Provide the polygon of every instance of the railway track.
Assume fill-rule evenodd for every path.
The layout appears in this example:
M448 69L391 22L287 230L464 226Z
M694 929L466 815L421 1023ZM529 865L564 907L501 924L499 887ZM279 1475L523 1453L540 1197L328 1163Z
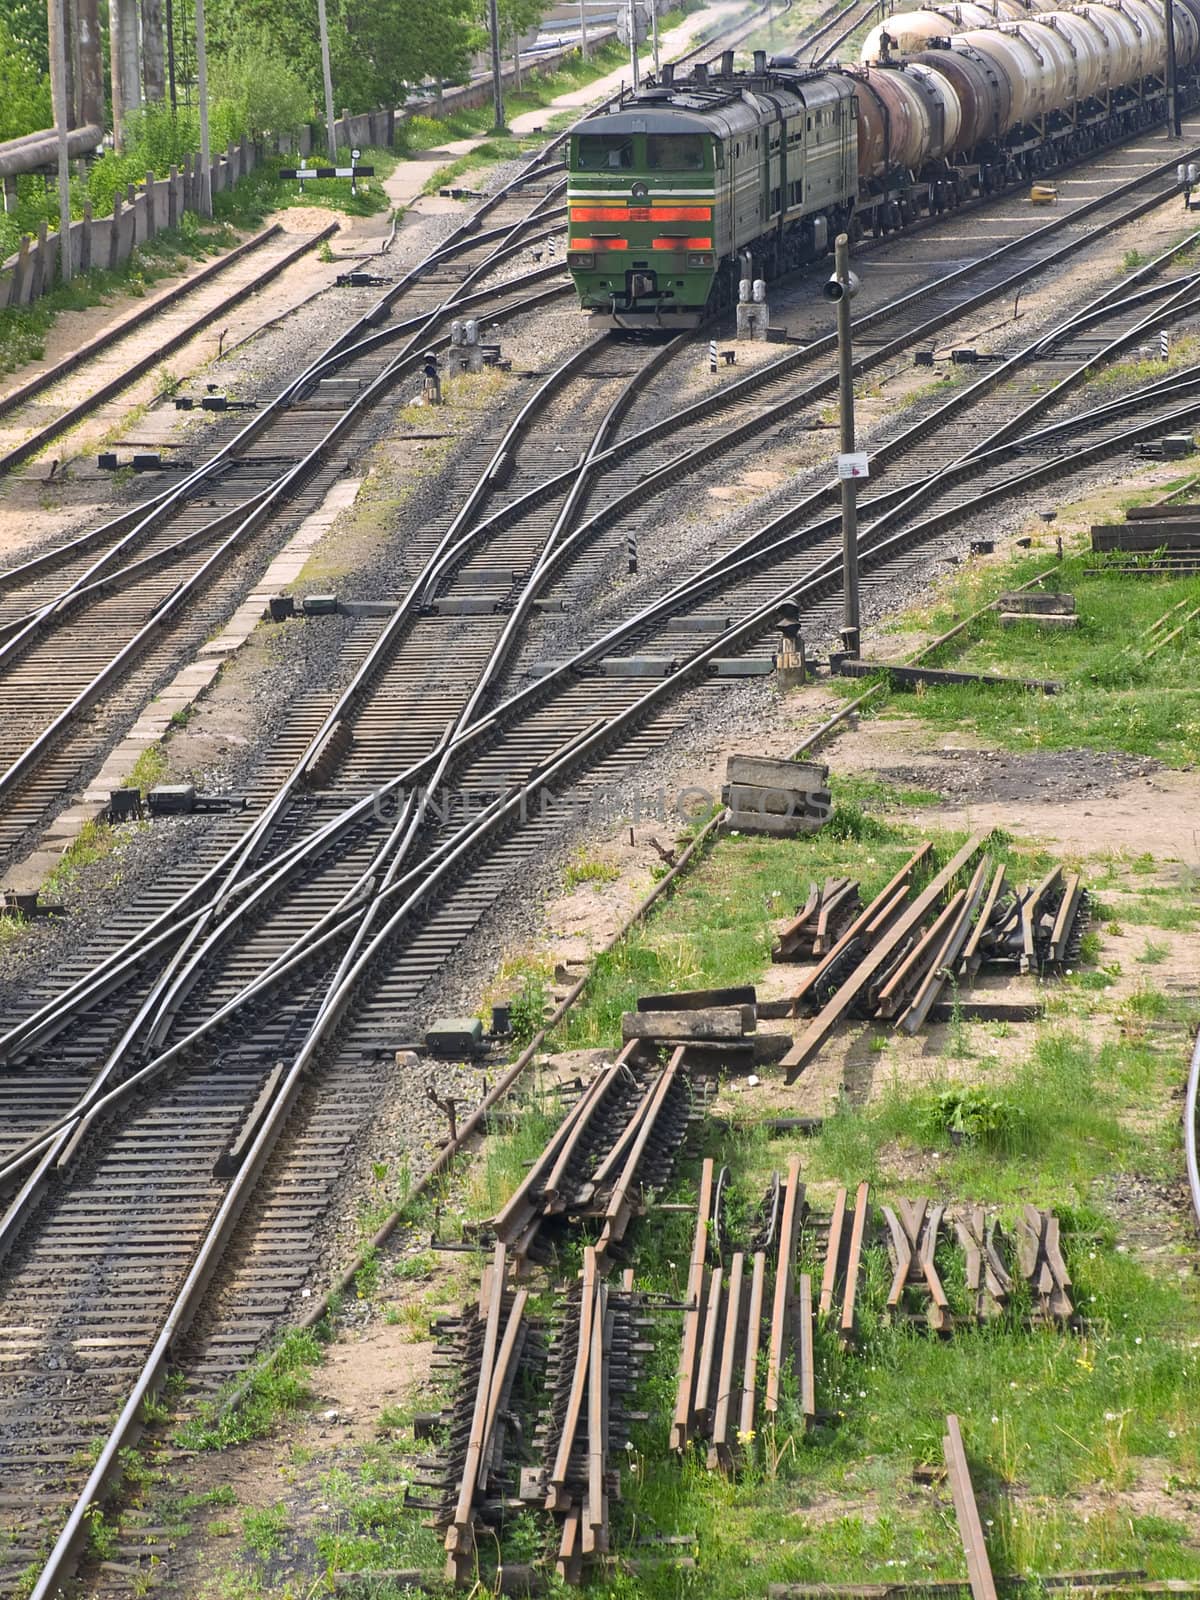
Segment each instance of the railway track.
M260 290L336 231L336 222L298 240L275 223L71 353L62 360L0 397L0 480L73 428L214 322ZM137 354L138 335L152 319L156 325L156 346L149 354Z
M49 1260L52 1253L62 1260L63 1246L81 1231L94 1237L103 1212L97 1212L93 1194L112 1195L115 1175L124 1171L127 1179L146 1182L163 1159L164 1151L153 1130L162 1127L162 1113L144 1113L129 1120L117 1141L85 1158L84 1166L70 1180L73 1203L63 1212L61 1205L54 1229L42 1231L30 1254L22 1245L22 1278L41 1260ZM296 1278L297 1233L286 1224L300 1225L300 1232L310 1226L309 1198L286 1205L279 1197L285 1190L282 1168L276 1180L281 1189L274 1199L268 1191L256 1234L257 1273L261 1275L258 1295L250 1313L243 1307L237 1334L213 1332L207 1347L199 1350L199 1367L203 1373L205 1356L228 1358L230 1338L252 1341L257 1327L258 1334L269 1324L280 1295L286 1298L286 1276L290 1259L292 1275ZM175 1171L179 1173L180 1195L197 1193L196 1177L204 1168L195 1164L195 1145L202 1134L207 1136L207 1147L202 1150L210 1169L228 1147L229 1119L212 1119L220 1124L219 1128L205 1118L212 1111L218 1094L205 1074L191 1074L184 1082L190 1087L181 1095L178 1081L173 1083L170 1142ZM339 1129L335 1135L329 1107L334 1101L325 1095L325 1114L314 1103L314 1120L306 1126L300 1144L311 1159L318 1159L335 1171L342 1146L349 1137L348 1126L353 1120L357 1102L344 1096L354 1073L350 1063L358 1061L358 1089L364 1091L361 1044L371 1032L371 1023L360 1015L354 1027L360 1049L342 1047L338 1054L345 1063L347 1076L340 1081L336 1070L323 1087L339 1084L343 1096L337 1100ZM164 1259L172 1249L183 1256L195 1242L194 1233L169 1226L150 1225L143 1219L145 1245L156 1280L161 1278ZM127 1327L120 1334L86 1333L87 1321L71 1320L77 1355L92 1348L111 1353L116 1346L127 1352L131 1342ZM111 1306L134 1292L145 1314L150 1296L143 1281L135 1291L130 1289L130 1263L126 1263L121 1284L110 1277L106 1286L108 1312L96 1314L111 1326L114 1320ZM241 1077L237 1066L246 1064L246 1056L224 1054L222 1061L231 1073L231 1083L244 1101L251 1095L255 1082L261 1083L261 1068ZM269 1052L288 1049L288 1029L297 1026L294 1010L270 1029L263 1043ZM53 1295L74 1304L81 1286L78 1280L54 1286ZM191 1163L181 1160L180 1125L186 1125L193 1148ZM258 955L277 959L280 953L278 930L272 943ZM380 1038L377 989L374 1008L364 1008L374 1015L374 1039ZM24 1305L25 1316L38 1318L38 1296ZM58 1440L63 1455L75 1447L75 1439L69 1434ZM135 1283L149 1275L145 1263L132 1275ZM420 936L406 947L406 958L412 957ZM408 981L413 978L412 959L406 959ZM174 1332L174 1311L168 1317L166 1328ZM111 1367L102 1370L106 1382L114 1377ZM206 1190L210 1201L215 1200L215 1185ZM189 1180L185 1173L190 1163L195 1175ZM40 1295L48 1294L43 1274ZM479 896L479 884L472 882L473 894ZM445 949L445 932L440 933L441 949ZM13 1304L11 1282L7 1306ZM311 1002L307 1016L311 1018L315 1002ZM127 1225L130 1215L123 1213L121 1218ZM460 901L457 909L460 917L464 909ZM110 1262L107 1272L118 1271ZM10 1460L10 1467L17 1467L18 1461ZM377 1075L384 1069L376 1062ZM589 709L594 710L597 702L594 698ZM117 1344L102 1343L112 1338ZM555 731L563 731L561 721ZM111 1209L111 1198L104 1202Z
M211 633L245 589L253 566L320 502L348 460L348 434L403 376L415 370L424 349L446 345L445 318L484 310L495 323L570 290L559 265L528 270L528 248L560 231L565 216L563 166L552 158L566 135L559 135L510 183L478 207L444 244L366 307L349 330L203 465L142 506L53 550L43 551L0 576L0 697L10 735L0 748L0 861L19 853L181 658ZM682 57L703 56L713 47L706 40ZM732 30L736 38L753 26L757 14ZM399 307L403 320L381 326ZM530 294L530 284L551 284Z
M62 1278L48 1291L41 1263L61 1254L80 1228L97 1241L106 1226L126 1238L133 1215L150 1225L146 1245L155 1264L154 1278L161 1291L156 1305L141 1285L146 1273L126 1278L125 1295L141 1296L141 1322L133 1330L117 1321L118 1332L86 1333L86 1322L71 1322L70 1361L82 1357L83 1350L106 1352L86 1380L100 1394L112 1394L112 1385L132 1369L131 1351L143 1348L147 1326L163 1325L172 1337L184 1315L162 1305L162 1297L171 1291L162 1269L172 1254L181 1267L194 1257L197 1226L157 1229L147 1215L147 1201L137 1185L151 1182L170 1146L177 1164L195 1174L210 1172L226 1150L234 1149L256 1083L262 1087L267 1056L289 1057L301 1040L302 1065L292 1085L299 1102L307 1089L312 1120L301 1115L304 1128L291 1152L290 1161L303 1152L322 1155L329 1181L324 1188L314 1185L302 1200L279 1198L295 1184L285 1176L289 1163L280 1158L274 1196L269 1182L260 1206L257 1238L259 1255L258 1269L272 1286L254 1301L254 1317L242 1317L235 1331L213 1331L207 1343L197 1347L197 1372L201 1382L214 1382L254 1346L308 1270L306 1254L295 1251L296 1226L311 1227L336 1180L338 1150L352 1137L352 1126L369 1105L385 1074L377 1059L364 1070L365 1051L377 1050L412 1007L429 977L465 929L474 925L516 862L526 861L555 833L554 821L526 828L519 840L501 843L482 872L475 872L467 888L457 887L414 934L408 929L403 960L365 1002L355 1001L354 1019L346 1030L346 1043L322 1072L321 1096L302 1082L305 1069L318 1059L318 1047L310 1044L326 1004L313 981L288 1010L266 1023L261 1012L245 1011L257 1040L249 1055L237 1048L223 1055L231 1069L220 1088L198 1079L192 1086L198 1098L188 1100L186 1150L179 1149L179 1126L172 1127L163 1145L162 1117L150 1106L129 1119L117 1146L99 1147L94 1126L75 1155L70 1186L74 1201L48 1229L18 1242L5 1306L20 1328L38 1328L38 1338L45 1336L46 1320L55 1307L74 1306L86 1291L79 1277ZM564 753L544 766L541 777L552 782L586 757L597 758L613 732L641 721L644 726L606 764L606 771L632 770L640 757L661 742L677 714L666 708L657 723L646 724L643 690L626 682L589 678L568 684L553 707L542 707L540 715L523 719L523 762L529 763L537 749ZM289 889L294 918L263 918L238 949L237 962L226 963L219 974L189 987L184 981L165 1001L166 989L157 992L157 1014L144 1013L133 1035L159 1035L166 1020L166 1033L184 1039L223 1005L228 1006L273 963L288 959L288 954L305 936L316 910L331 901L329 880L310 897ZM454 881L445 866L465 849L478 850L470 832L445 826L421 865L391 879L378 899L384 918L374 930L369 925L358 941L356 956L396 931L391 916L403 892L411 899ZM332 823L346 808L343 795L330 794L322 784L306 794L280 830L282 837L275 844L275 862L289 843ZM341 876L332 882L342 901L366 875L393 870L379 862L379 829L366 841L367 828L350 835L352 850L342 852ZM73 1078L60 1054L45 1053L46 1070L51 1067L60 1105L90 1080L98 1039L93 1031L67 1059L76 1063ZM451 652L462 665L461 692L465 699L475 681L469 668L498 641L494 618L479 624L468 620L454 624L471 648ZM509 787L515 760L510 749L500 751L494 741L467 772L465 778L493 795ZM229 1194L221 1201L221 1183L192 1180L181 1185L202 1211L216 1206L227 1227L237 1220L237 1205L228 1210ZM47 1083L36 1056L25 1061L26 1106L35 1109L38 1082ZM98 1198L123 1189L114 1179L123 1171L135 1179L124 1187L133 1212ZM428 699L431 680L405 670L413 688L409 706ZM338 969L351 986L361 983L364 970L346 966L346 946L342 945ZM327 1111L330 1087L339 1106L339 1129L333 1134ZM771 627L761 608L756 621L750 619L749 638ZM15 1449L7 1460L11 1470L22 1470L22 1452ZM426 740L437 751L437 724L426 728ZM493 816L493 832L504 832L504 815ZM15 1280L39 1284L34 1293L20 1290ZM275 1083L280 1108L287 1106L282 1084ZM168 1337L156 1363L160 1367L172 1343ZM395 728L394 705L381 724ZM172 1078L171 1090L179 1107L179 1078ZM261 1149L262 1167L266 1171L270 1144ZM447 651L441 650L435 672L442 672ZM404 754L392 749L392 772ZM53 1152L57 1159L66 1153L66 1140ZM75 1447L69 1436L60 1440L65 1451ZM111 1329L115 1318L110 1314L100 1319ZM123 1353L123 1362L114 1362L114 1349ZM134 1062L146 1059L144 1044ZM105 1272L121 1272L111 1261ZM23 1554L30 1548L18 1542L16 1549ZM133 1161L133 1151L142 1156L141 1165ZM434 678L439 692L443 690L442 678ZM43 1459L37 1450L25 1459ZM221 940L207 946L210 956ZM426 765L441 759L430 753ZM211 920L205 937L213 940ZM808 586L816 599L815 580ZM10 1220L6 1236L16 1230ZM737 642L723 637L722 646ZM360 755L371 747L364 741ZM68 1014L58 1006L59 1019ZM78 1133L78 1116L71 1133ZM198 954L195 943L188 955ZM207 1246L216 1254L220 1245Z

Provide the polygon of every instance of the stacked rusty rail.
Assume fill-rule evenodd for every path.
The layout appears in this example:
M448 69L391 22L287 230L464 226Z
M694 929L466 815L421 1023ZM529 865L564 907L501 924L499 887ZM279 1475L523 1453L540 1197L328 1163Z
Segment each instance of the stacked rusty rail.
M432 1500L411 1496L409 1502L433 1511L435 1525L445 1529L448 1579L462 1583L474 1570L476 1527L482 1522L499 1522L514 1485L510 1456L522 1433L512 1414L513 1389L530 1332L526 1316L528 1290L515 1287L508 1278L505 1248L499 1244L483 1273L477 1305L468 1305L457 1322L441 1324L441 1332L450 1336L440 1351L442 1362L458 1379L449 1411L444 1418L448 1439L440 1459L423 1462L415 1482L418 1489L435 1491Z
M599 1223L597 1250L603 1257L616 1248L639 1209L644 1188L661 1186L669 1177L693 1110L682 1045L675 1048L663 1066L651 1040L631 1040L610 1067L601 1071L576 1101L516 1192L492 1221L492 1230L520 1263L551 1261L554 1241L573 1223Z
M579 1283L573 1286L549 1356L550 1402L537 1438L544 1465L522 1475L521 1499L541 1506L558 1519L560 1534L556 1571L564 1582L581 1583L587 1565L609 1552L609 1501L620 1494L620 1477L613 1458L629 1439L628 1427L634 1416L628 1405L640 1380L642 1355L651 1346L639 1337L643 1297L633 1289L632 1272L624 1273L620 1288L603 1281L597 1251L588 1246Z
M859 906L859 884L845 877L830 877L822 887L812 882L805 905L778 935L772 954L774 961L795 961L819 958L827 954L840 937Z
M1014 1284L1022 1280L1030 1291L1030 1317L1033 1322L1069 1323L1075 1312L1070 1295L1071 1279L1062 1250L1059 1221L1055 1215L1026 1203L1010 1238L995 1217L976 1204L952 1211L924 1197L881 1207L887 1230L886 1242L893 1273L886 1304L889 1316L923 1322L936 1332L950 1334L956 1322L982 1323L995 1319L1012 1301ZM954 1316L936 1258L941 1241L951 1248L951 1238L963 1253L965 1285L971 1299L967 1315Z
M754 1436L759 1407L758 1380L760 1367L766 1366L762 1412L770 1417L780 1410L789 1364L797 1382L800 1412L806 1424L815 1414L812 1284L809 1275L797 1272L799 1233L806 1209L805 1187L800 1181L800 1158L793 1155L785 1178L776 1177L761 1213L762 1226L751 1251L730 1250L728 1272L720 1256L709 1266L720 1208L721 1184L712 1160L704 1161L689 1273L671 1446L682 1452L692 1440L707 1441L709 1468L731 1468L741 1447Z
M548 1339L544 1320L529 1317L529 1291L515 1282L505 1247L499 1243L483 1273L478 1303L467 1306L459 1319L438 1325L449 1336L439 1355L456 1382L448 1409L432 1421L443 1429L446 1442L437 1457L424 1461L406 1503L431 1511L433 1526L444 1535L447 1581L459 1587L475 1580L480 1528L499 1529L507 1515L537 1507L557 1518L559 1533L558 1573L566 1582L581 1582L587 1564L609 1552L609 1500L618 1496L621 1483L613 1452L623 1452L634 1413L630 1404L641 1377L641 1357L651 1346L641 1338L643 1301L627 1271L619 1287L605 1281L597 1249L587 1246L581 1275L562 1298L561 1311L550 1320ZM539 1411L529 1393L536 1388L543 1400ZM519 1374L523 1395L515 1395Z
M814 1014L808 1028L782 1059L791 1083L841 1020L849 1015L890 1021L898 1028L914 1034L927 1020L946 984L972 980L982 966L1012 965L1021 973L1058 971L1076 956L1089 902L1078 875L1054 868L1038 885L1009 890L1006 867L980 855L986 836L976 835L914 895L915 878L930 860L931 844L923 844L865 908L861 910L791 994L792 1015ZM805 930L813 925L812 898L797 920ZM804 934L788 932L789 958ZM971 874L964 888L954 885L968 867Z

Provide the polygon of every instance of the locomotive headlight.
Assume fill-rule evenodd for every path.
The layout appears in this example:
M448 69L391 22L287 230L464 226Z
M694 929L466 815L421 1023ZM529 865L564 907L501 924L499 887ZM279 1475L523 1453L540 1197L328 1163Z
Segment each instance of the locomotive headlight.
M569 268L578 269L591 269L595 267L595 253L586 251L574 251L567 254L567 264Z
M687 262L689 269L696 269L712 267L715 262L714 252L690 252L687 257Z

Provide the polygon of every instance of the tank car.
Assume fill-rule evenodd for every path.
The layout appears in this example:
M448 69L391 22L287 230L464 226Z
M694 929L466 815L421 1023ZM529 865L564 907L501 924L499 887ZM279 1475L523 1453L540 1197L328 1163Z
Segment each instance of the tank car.
M887 19L868 34L859 64L817 72L756 52L751 73L734 73L732 51L712 76L702 65L678 81L669 71L613 110L577 123L570 140L568 262L583 306L621 326L688 327L733 297L739 277L774 275L823 254L838 231L885 233L903 227L917 215L951 209L967 198L1023 182L1161 120L1165 112L1166 15L1156 0L1092 0L1069 11L1037 10L1044 0L993 0L989 8L964 1ZM1174 0L1176 50L1183 104L1194 102L1200 49L1200 0Z

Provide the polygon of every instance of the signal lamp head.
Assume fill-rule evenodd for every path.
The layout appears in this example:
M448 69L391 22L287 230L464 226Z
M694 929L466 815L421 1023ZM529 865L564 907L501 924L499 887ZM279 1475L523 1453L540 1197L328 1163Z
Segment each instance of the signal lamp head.
M852 298L857 294L860 284L859 278L853 271L849 271L845 282L840 279L836 272L832 274L823 287L823 296L833 304L847 298Z

